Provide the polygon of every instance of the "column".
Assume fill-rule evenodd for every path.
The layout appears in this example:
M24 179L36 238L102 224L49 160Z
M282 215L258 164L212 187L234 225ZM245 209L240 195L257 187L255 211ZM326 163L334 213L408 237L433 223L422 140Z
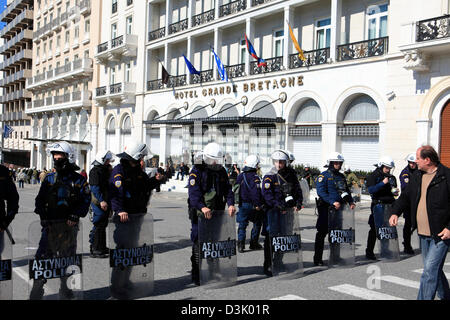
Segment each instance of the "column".
M342 6L342 0L332 0L331 5L331 28L330 51L330 57L332 62L336 62L337 54L337 47L340 43L341 28Z
M288 6L284 8L284 44L283 53L284 51L283 58L283 65L287 70L289 67L289 57L292 52L292 44L289 33L289 30L288 21L291 26L291 28L294 28L294 10ZM297 39L300 44L300 40L297 36Z
M166 35L169 35L169 27L172 22L172 17L173 7L172 0L166 0L166 15L165 19L166 31Z
M217 55L221 58L221 54L222 50L221 51L222 45L222 30L218 28L215 28L214 31L214 50ZM214 61L213 68L213 74L214 80L220 80L220 78L218 74L218 70L217 65ZM224 63L223 60L222 63Z
M222 4L223 0L215 0L215 8L214 6L215 12L215 19L218 19L219 17L220 12L219 11L220 7Z
M247 18L246 21L246 34L251 43L254 44L254 30L255 20L251 18ZM250 63L251 59L250 58L250 54L246 54L245 67L245 72L247 76L250 75Z
M193 60L194 44L191 36L188 36L187 41L187 47L186 58L193 64L194 64ZM187 84L191 84L191 76L189 70L186 65L185 69L186 79Z
M187 10L188 20L188 28L191 28L192 26L192 19L195 14L195 0L188 0L188 6Z
M335 122L330 122L328 123L322 123L322 163L325 164L328 156L331 152L335 152L335 151L339 152L339 150L337 150L337 123Z
M176 72L174 72L172 73L170 61L171 59L170 55L171 55L169 43L165 43L164 52L164 66L169 74L177 75L176 74Z
M167 133L167 126L168 125L164 124L160 126L160 144L159 161L160 163L163 162L165 166L166 162L166 158L167 159L169 155L167 153L167 144L168 140Z

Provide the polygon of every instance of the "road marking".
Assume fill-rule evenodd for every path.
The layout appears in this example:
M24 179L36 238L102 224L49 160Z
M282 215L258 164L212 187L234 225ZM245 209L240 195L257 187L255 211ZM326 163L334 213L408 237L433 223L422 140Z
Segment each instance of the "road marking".
M269 299L272 300L307 300L307 299L294 295L288 294L290 295L287 295L275 298Z
M416 269L418 270L413 270L413 272L422 274L423 273L423 269ZM447 279L450 279L450 273L446 272L444 272L445 275Z
M396 284L404 286L413 288L418 289L420 285L421 284L417 281L410 280L394 276L388 276L390 275L386 276L382 276L381 275L380 280Z
M348 284L343 284L337 286L329 287L329 289L338 292L346 294L363 299L368 300L404 300L404 299L386 294L368 289L355 286Z

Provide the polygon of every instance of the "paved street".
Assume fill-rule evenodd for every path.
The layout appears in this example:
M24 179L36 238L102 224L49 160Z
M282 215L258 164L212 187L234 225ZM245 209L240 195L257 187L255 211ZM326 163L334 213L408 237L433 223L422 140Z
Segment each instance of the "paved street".
M379 261L375 262L366 260L364 254L368 228L369 203L359 204L356 222L356 247L357 265L352 268L330 269L326 267L315 267L312 262L314 248L315 226L316 218L313 208L305 208L301 214L304 275L300 278L287 280L276 277L268 278L262 273L263 251L249 251L247 246L247 251L242 254L238 253L238 281L234 286L220 289L207 289L190 284L190 266L191 244L189 237L190 223L187 217L186 193L163 192L152 195L149 211L154 215L155 263L155 275L154 294L146 299L196 299L207 300L224 299L242 300L293 299L320 300L376 299L416 299L422 264L421 255L407 256L402 254L400 262L392 263ZM34 199L38 190L38 186L25 185L25 189L20 189L20 207L19 212L12 224L14 237L17 243L14 247L14 299L28 299L28 259L27 254L28 228L31 222L38 220L38 216L32 212L34 208ZM87 217L82 220L83 251L84 299L103 299L109 298L109 274L108 259L93 259L89 257L89 249L88 236L91 224ZM413 246L419 254L417 235L413 235ZM450 277L450 261L448 257L444 270ZM397 229L402 240L402 226ZM325 263L328 256L325 249L324 256ZM379 253L377 244L375 253Z

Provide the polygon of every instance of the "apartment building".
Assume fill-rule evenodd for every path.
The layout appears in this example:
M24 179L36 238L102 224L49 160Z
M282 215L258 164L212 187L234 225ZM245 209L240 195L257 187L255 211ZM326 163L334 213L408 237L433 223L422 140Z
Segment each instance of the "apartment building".
M41 169L52 167L51 160L46 153L47 144L56 141L66 141L72 144L76 150L77 156L77 164L83 169L88 169L97 151L97 109L93 104L93 89L97 80L97 74L93 59L101 30L101 1L83 0L36 0L34 11L33 54L33 76L27 81L27 89L33 93L33 100L28 103L26 113L32 118L30 139L32 143L31 154L31 164Z
M260 154L266 169L271 165L270 154L275 148L284 147L294 152L297 162L322 168L329 153L333 151L343 152L348 167L357 170L372 170L379 157L386 154L393 156L398 168L406 164L404 157L422 143L431 143L439 150L446 163L450 165L450 135L444 133L449 130L450 69L449 1L365 0L236 0L155 0L147 2L147 14L145 46L145 83L142 114L129 116L136 129L142 117L143 129L134 136L146 141L161 160L172 158L189 159L192 151L200 149L209 141L219 141L235 163L241 163L248 153ZM100 120L99 136L109 139L121 139L120 131L114 130L118 116L110 112ZM221 81L211 48L217 53L226 69L229 81ZM259 66L254 58L248 54L245 35L266 64ZM289 32L289 24L303 52L304 60L300 58ZM186 65L183 54L200 73L192 75ZM170 75L168 82L163 84L162 64ZM139 37L138 52L144 44ZM204 133L200 138L194 133Z
M0 64L0 70L4 76L0 80L0 87L2 87L3 94L0 101L2 105L2 119L3 127L8 126L12 129L8 136L3 138L2 162L19 167L30 167L30 142L26 140L31 134L30 117L25 114L26 104L30 102L32 97L31 92L26 89L26 80L32 76L32 49L33 45L32 41L33 29L33 0L7 0L7 6L0 15L0 21L7 23L0 32L2 43L0 50L3 60Z

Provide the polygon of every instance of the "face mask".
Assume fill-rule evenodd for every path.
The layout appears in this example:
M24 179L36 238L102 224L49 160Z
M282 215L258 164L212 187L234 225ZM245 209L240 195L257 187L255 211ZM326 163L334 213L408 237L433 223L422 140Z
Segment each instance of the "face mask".
M68 159L64 158L59 158L61 159L55 159L54 162L55 169L58 171L64 170L67 166L68 162Z
M218 164L214 164L212 165L208 165L208 168L214 171L219 171L222 167L222 165Z

